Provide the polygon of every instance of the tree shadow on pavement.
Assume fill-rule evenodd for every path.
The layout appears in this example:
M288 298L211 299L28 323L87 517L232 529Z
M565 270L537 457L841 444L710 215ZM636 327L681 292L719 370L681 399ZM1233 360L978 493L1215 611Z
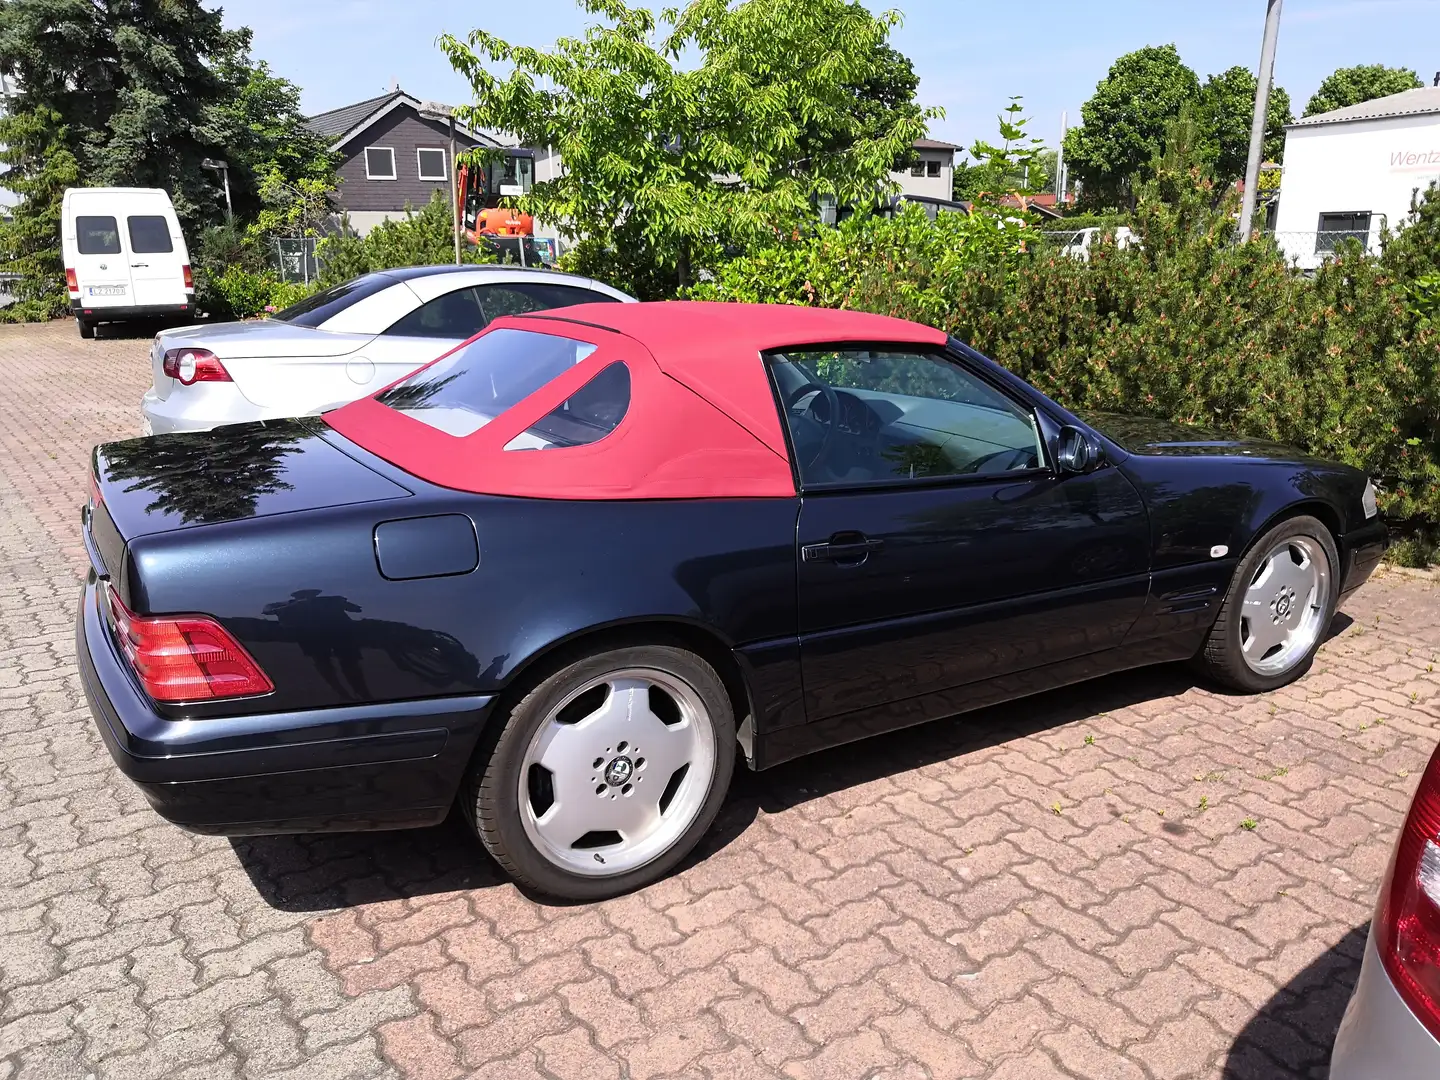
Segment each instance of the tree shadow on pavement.
M829 749L756 773L739 763L726 801L713 827L680 869L711 856L741 836L760 814L773 814L844 789L968 754L982 749L1141 702L1181 694L1196 684L1184 665L1167 665L1119 674ZM273 907L293 911L319 911L435 893L488 887L508 881L481 846L457 811L444 824L429 829L363 833L234 838L230 843L261 897Z
M1233 1043L1224 1066L1223 1080L1272 1080L1276 1077L1323 1077L1327 1075L1332 1046L1347 1003L1359 975L1369 924L1352 929L1343 939L1301 971L1256 1012Z

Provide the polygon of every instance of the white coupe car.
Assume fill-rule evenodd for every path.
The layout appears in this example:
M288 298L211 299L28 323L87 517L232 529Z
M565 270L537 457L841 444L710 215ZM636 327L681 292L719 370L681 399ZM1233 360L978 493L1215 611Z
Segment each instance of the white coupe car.
M501 266L434 266L373 272L317 293L264 320L181 327L156 334L151 353L154 383L141 400L144 434L206 430L220 425L320 413L379 390L474 335L496 317L594 302L634 302L634 298L593 280L557 272Z

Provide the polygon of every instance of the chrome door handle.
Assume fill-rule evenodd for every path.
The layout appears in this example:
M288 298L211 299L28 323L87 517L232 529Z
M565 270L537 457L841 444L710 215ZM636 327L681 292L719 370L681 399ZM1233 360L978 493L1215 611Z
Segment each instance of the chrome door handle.
M861 536L857 539L832 539L831 541L802 546L802 561L811 562L827 561L841 563L856 563L865 561L870 554L881 551L885 541Z

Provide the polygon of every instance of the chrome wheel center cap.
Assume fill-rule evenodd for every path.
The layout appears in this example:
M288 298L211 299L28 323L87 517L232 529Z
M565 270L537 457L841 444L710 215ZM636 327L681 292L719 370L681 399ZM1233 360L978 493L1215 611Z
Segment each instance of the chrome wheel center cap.
M606 783L612 787L620 787L630 781L634 771L633 762L627 757L621 756L615 758L607 765L603 775Z
M1278 618L1283 619L1289 616L1291 612L1293 603L1293 594L1287 590L1281 592L1275 603L1275 612Z

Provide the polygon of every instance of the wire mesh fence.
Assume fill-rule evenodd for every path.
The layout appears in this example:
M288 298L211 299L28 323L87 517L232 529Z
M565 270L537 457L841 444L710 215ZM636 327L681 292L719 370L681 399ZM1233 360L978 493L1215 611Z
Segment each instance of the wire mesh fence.
M1288 260L1303 269L1314 269L1349 246L1357 245L1366 254L1380 254L1379 236L1376 230L1366 230L1344 231L1340 230L1315 232L1303 231L1283 231L1270 233L1278 247L1284 252Z
M275 238L275 258L277 271L282 281L309 284L318 277L319 266L316 254L318 238L314 237Z

